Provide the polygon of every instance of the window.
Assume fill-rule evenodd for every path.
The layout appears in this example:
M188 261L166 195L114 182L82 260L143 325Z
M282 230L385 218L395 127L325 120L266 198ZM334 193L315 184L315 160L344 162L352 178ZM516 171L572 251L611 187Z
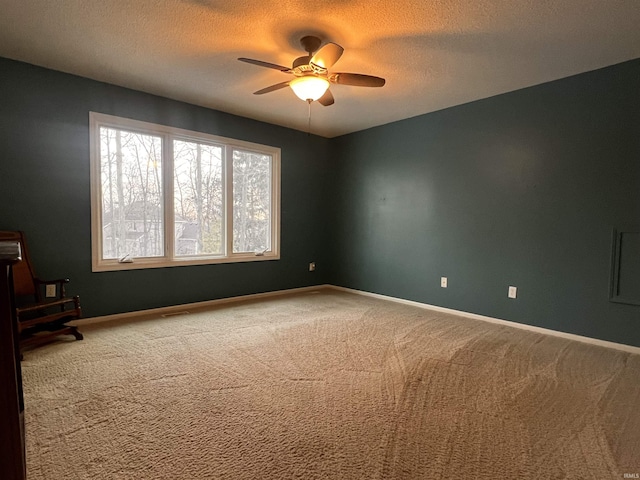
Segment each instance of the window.
M92 207L92 246L93 270L98 271L275 259L279 259L279 194L280 150L276 148L91 112L90 117Z

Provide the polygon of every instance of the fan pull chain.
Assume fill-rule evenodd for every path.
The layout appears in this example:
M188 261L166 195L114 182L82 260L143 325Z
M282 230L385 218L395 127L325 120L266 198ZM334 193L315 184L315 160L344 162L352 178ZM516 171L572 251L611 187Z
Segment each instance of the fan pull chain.
M310 100L307 100L308 104L308 136L310 136L311 118L311 106L312 100L308 99Z

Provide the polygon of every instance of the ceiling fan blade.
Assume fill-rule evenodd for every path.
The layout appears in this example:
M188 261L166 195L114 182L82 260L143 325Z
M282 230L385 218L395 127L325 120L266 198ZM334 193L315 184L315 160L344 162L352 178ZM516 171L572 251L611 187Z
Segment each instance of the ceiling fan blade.
M318 99L318 102L324 106L329 106L333 104L334 104L334 98L330 90L328 88L323 95L323 96Z
M355 86L374 87L381 87L385 85L385 79L378 77L363 74L343 73L332 73L329 77L329 81L332 83Z
M363 74L343 73L332 73L329 77L329 81L332 83L355 86L374 87L381 87L385 85L385 79L378 77Z
M318 50L315 55L311 58L310 63L322 69L326 69L330 68L339 60L342 55L344 50L341 46L334 43L329 43L324 46Z
M247 63L263 67L279 70L286 73L291 73L291 69L288 67L282 66L275 64L258 60L246 58L238 58L238 60Z
M254 95L260 95L272 92L286 87L290 85L288 81L286 82L282 82L262 89L255 92L254 91Z

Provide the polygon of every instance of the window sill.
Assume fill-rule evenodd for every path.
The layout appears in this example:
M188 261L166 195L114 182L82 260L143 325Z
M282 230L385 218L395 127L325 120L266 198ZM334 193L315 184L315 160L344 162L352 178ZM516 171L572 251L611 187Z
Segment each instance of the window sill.
M280 260L279 254L265 254L263 255L235 255L231 257L217 257L195 258L175 259L159 258L155 259L145 258L135 259L131 262L106 261L94 262L92 269L93 272L100 272L129 270L176 267L203 265L223 264L232 263L241 263L261 261Z

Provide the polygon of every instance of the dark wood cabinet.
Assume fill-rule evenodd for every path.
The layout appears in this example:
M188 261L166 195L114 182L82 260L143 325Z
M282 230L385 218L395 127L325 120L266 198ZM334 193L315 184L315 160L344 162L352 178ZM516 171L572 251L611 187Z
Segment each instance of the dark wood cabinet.
M17 242L0 242L0 411L0 471L5 480L25 480L26 474L24 431L24 404L22 392L22 381L18 340L17 325L13 305L11 265L20 260L20 248Z

